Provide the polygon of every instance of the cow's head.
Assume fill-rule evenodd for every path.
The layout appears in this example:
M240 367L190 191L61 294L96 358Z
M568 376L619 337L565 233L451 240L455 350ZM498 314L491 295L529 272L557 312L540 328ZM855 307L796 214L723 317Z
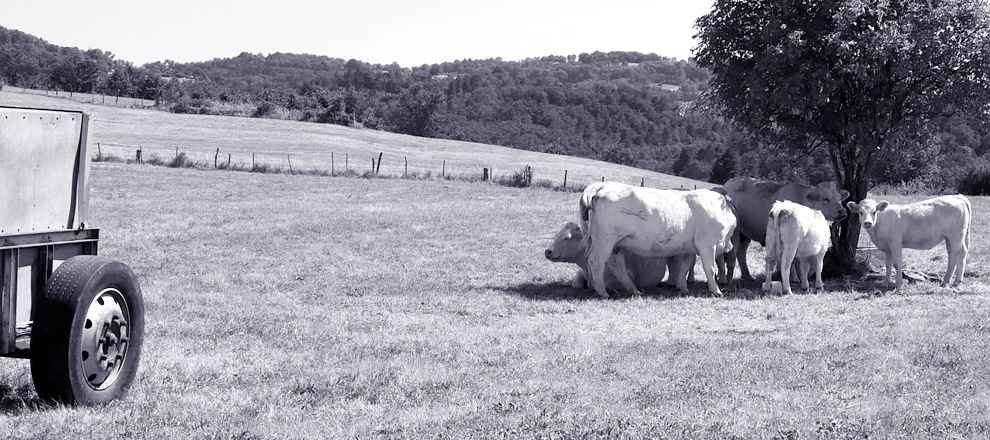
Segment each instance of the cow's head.
M883 211L888 205L887 201L878 202L871 199L864 199L862 202L858 203L851 201L846 204L849 210L857 214L858 214L862 227L869 230L876 224L877 213Z
M811 188L805 196L802 204L821 211L827 220L832 221L838 221L842 220L847 216L847 212L843 206L842 201L849 197L850 193L845 190L839 190L835 182L823 182Z
M578 225L572 222L568 222L563 227L555 236L552 244L545 252L546 258L552 261L559 262L576 262L579 257L585 253L583 241L584 235L582 231Z

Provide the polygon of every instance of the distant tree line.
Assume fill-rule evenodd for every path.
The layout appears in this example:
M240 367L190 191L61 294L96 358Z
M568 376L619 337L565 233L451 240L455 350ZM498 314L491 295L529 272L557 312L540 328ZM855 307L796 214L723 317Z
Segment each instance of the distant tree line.
M599 52L508 61L499 59L463 60L408 68L321 56L279 53L266 55L243 53L235 57L187 64L167 60L136 66L98 49L83 50L55 46L25 33L0 27L0 85L155 99L160 108L173 112L289 119L367 128L420 136L494 144L521 149L597 159L717 183L739 174L811 182L834 179L822 151L800 154L762 142L706 108L703 98L712 74L693 62L634 52ZM946 118L930 129L939 133L923 153L886 159L879 167L877 183L917 185L931 189L954 188L979 164L985 164L990 141L985 124L970 119Z

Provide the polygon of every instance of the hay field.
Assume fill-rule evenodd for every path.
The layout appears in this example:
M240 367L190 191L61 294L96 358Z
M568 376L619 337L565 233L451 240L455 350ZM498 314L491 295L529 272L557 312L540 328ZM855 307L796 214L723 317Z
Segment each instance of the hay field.
M693 295L679 298L668 288L650 289L644 297L604 299L568 286L574 268L544 260L543 251L562 222L573 219L578 194L540 189L517 189L475 182L348 178L164 168L137 164L99 163L93 165L91 223L101 229L101 254L126 262L138 274L147 304L147 333L140 370L129 397L104 408L51 407L36 401L27 361L0 358L0 437L45 439L106 438L282 439L297 438L982 438L990 431L990 297L987 279L987 222L977 214L967 282L956 288L914 283L898 293L877 288L878 277L829 281L827 293L768 298L745 286L720 298L709 297L703 281L690 285ZM944 248L906 253L909 266L924 271L944 271ZM987 198L973 198L975 213L988 212ZM755 277L763 274L757 255L750 256Z

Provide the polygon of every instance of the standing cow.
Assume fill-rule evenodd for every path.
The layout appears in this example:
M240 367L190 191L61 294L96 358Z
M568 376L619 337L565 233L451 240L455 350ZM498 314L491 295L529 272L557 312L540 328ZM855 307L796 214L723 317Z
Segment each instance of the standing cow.
M686 273L694 261L694 255L690 254L676 257L641 257L622 250L629 277L638 288L643 289L657 286L669 270L670 275L668 282L686 291ZM545 256L549 261L573 263L579 266L572 281L572 288L594 287L588 283L587 244L584 240L584 233L576 223L567 222L555 236L551 245L545 252ZM615 290L622 286L614 275L616 260L614 256L606 263L607 269L605 275L606 289Z
M585 232L588 254L588 274L598 295L607 297L604 277L607 261L614 255L617 270L612 271L622 285L633 294L641 293L626 273L624 254L629 253L644 257L668 257L686 254L697 254L707 277L709 289L715 295L722 295L715 278L716 258L731 248L731 238L736 226L736 218L725 195L710 190L678 191L638 187L612 182L590 184L584 191L580 204L581 229Z
M941 286L946 286L955 273L955 284L959 284L963 279L970 240L970 231L972 216L971 202L962 195L952 195L939 197L904 205L893 205L885 201L877 202L871 199L866 199L859 203L850 201L847 205L850 210L857 213L863 228L867 231L872 241L885 255L886 270L885 285L889 288L892 268L896 269L896 288L901 287L903 274L902 250L906 248L928 250L944 241L947 249L948 267Z
M820 211L828 221L838 221L844 219L847 214L841 202L849 196L849 191L838 189L835 182L824 182L815 186L793 183L782 183L745 177L735 177L722 186L735 205L738 217L738 227L740 234L739 245L732 250L727 258L737 258L742 278L748 280L752 279L745 256L751 239L765 246L768 215L775 201L782 200L791 201Z
M808 272L814 269L816 289L823 289L822 270L824 258L831 242L830 225L820 211L789 201L777 201L773 205L768 216L768 224L766 234L766 278L763 285L764 292L771 290L771 275L775 269L780 268L782 289L784 294L791 294L789 267L796 258L802 289L809 289Z

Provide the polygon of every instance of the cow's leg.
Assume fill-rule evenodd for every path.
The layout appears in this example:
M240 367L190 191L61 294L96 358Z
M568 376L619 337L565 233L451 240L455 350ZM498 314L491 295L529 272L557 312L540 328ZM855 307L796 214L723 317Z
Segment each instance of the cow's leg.
M795 261L798 274L800 281L800 285L801 289L806 291L810 289L809 279L808 278L809 272L813 264L809 258L807 262L804 258L797 258Z
M822 273L824 260L826 252L822 252L814 257L812 260L814 273L815 273L815 288L820 291L824 291L824 285L822 277Z
M790 295L792 292L790 285L791 268L794 262L797 249L797 246L793 244L784 244L782 247L779 264L780 272L781 276L782 292L785 295Z
M766 267L765 272L767 275L761 289L765 292L770 292L772 289L772 277L771 275L776 268L777 261L775 249L772 245L766 248L765 259L765 263Z
M716 256L717 279L720 284L727 284L726 275L726 266L724 253Z
M736 255L736 257L740 271L741 279L749 281L753 280L747 264L747 254L748 248L751 242L751 239L740 233L738 249L733 251Z
M893 264L895 279L895 289L899 289L901 287L903 279L903 263L902 250L901 245L897 244L891 246L891 259Z
M719 288L716 277L716 261L717 246L707 246L699 249L699 257L702 263L703 268L707 278L707 282L711 293L716 296L722 296L722 293Z
M953 270L957 264L957 258L958 250L954 249L950 240L947 237L945 240L945 245L947 252L947 269L943 278L941 285L943 287L947 286L953 274Z
M891 284L891 278L893 263L893 259L890 252L888 250L885 254L885 263L886 269L884 283L885 288L889 288Z
M731 285L734 278L734 273L736 265L736 258L734 253L733 255L731 250L722 256L725 261L727 281ZM732 235L730 242L732 249L737 249L739 246L740 235L737 229Z
M579 289L585 288L589 287L587 281L585 277L584 270L579 268L576 272L572 280L572 285L571 283L572 288Z
M955 277L954 284L959 285L963 279L968 256L968 246L964 235L960 243L957 264Z
M596 294L602 297L608 298L609 296L606 290L605 277L605 272L608 261L612 254L614 243L610 241L606 242L601 240L597 240L592 242L588 255L588 272L586 275L593 283Z
M640 295L642 294L630 277L628 269L625 262L625 258L623 252L616 252L609 260L607 264L608 268L624 288L630 293L634 295Z
M949 283L954 273L955 279L954 284L961 284L968 250L963 237L957 245L953 246L951 240L947 238L945 242L947 251L948 267L942 283L943 288Z
M670 275L668 279L668 283L674 285L682 295L688 293L687 282L687 275L689 270L693 270L694 254L688 255L676 255L671 257L667 260L671 262Z
M693 254L685 254L687 257L682 258L681 264L684 272L685 278L685 282L695 283L696 279L694 269L695 264L697 256ZM686 286L685 291L686 293Z

